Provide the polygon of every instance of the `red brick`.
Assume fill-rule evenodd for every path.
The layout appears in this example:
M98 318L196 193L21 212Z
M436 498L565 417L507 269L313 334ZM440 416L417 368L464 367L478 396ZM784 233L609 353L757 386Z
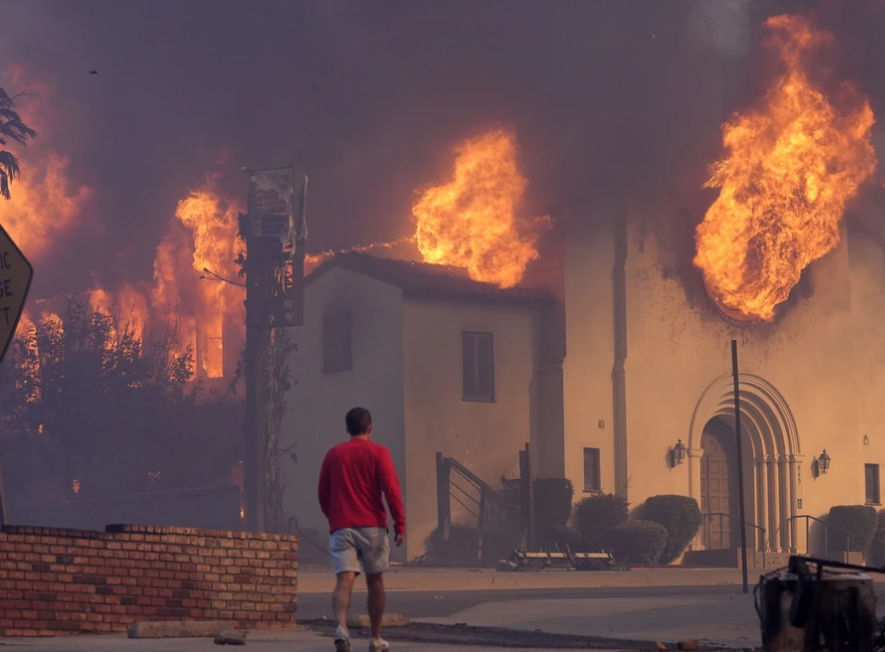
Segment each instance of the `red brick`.
M297 539L293 537L237 532L210 532L186 528L164 528L149 526L116 526L105 533L26 527L7 527L0 531L0 590L7 599L0 602L0 634L35 635L81 632L122 632L137 618L231 619L262 628L290 626L295 623L297 580ZM31 537L29 544L19 537Z

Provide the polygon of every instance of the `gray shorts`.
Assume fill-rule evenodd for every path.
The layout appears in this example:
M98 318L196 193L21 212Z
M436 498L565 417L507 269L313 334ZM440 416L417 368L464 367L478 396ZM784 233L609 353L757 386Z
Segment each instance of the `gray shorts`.
M390 546L387 528L369 527L362 528L347 528L336 531L330 535L330 551L333 558L335 573L350 572L360 573L361 569L367 574L372 575L381 573L389 569L389 556Z

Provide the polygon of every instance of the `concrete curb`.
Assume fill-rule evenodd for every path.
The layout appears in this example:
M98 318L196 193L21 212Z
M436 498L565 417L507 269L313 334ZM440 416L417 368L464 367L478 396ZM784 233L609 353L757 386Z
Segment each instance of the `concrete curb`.
M740 570L717 570L674 569L634 570L630 572L606 571L566 572L497 572L493 570L467 569L423 570L403 569L393 569L384 576L385 589L389 592L406 591L443 591L534 590L568 588L633 588L653 586L669 587L680 586L707 586L740 584L741 579ZM310 594L331 593L335 584L334 574L330 571L303 571L299 572L298 585L299 595ZM364 582L358 581L353 589L358 593L366 590Z
M385 613L383 617L381 626L385 628L400 627L405 627L410 625L410 619L403 614L395 613ZM347 624L349 628L370 628L370 619L368 615L358 615L348 619Z

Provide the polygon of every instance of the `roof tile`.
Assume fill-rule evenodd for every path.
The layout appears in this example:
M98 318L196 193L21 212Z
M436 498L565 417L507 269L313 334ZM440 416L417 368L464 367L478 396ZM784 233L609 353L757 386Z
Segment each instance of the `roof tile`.
M350 252L335 255L314 269L305 279L306 286L333 268L343 268L400 288L409 296L421 295L446 296L453 298L511 302L542 303L552 301L552 295L542 290L520 286L503 289L493 284L471 280L465 269L448 266L377 257L357 252Z

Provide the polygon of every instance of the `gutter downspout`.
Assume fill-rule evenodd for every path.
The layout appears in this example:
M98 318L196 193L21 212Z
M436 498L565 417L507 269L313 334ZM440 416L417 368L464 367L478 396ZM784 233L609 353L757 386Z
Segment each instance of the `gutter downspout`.
M627 306L626 265L628 254L627 219L625 212L615 218L614 231L614 242L615 258L613 268L613 303L614 327L613 332L614 362L612 372L613 422L615 483L615 493L627 497L629 480L627 458L627 418L626 395L626 377L625 366L627 358Z

